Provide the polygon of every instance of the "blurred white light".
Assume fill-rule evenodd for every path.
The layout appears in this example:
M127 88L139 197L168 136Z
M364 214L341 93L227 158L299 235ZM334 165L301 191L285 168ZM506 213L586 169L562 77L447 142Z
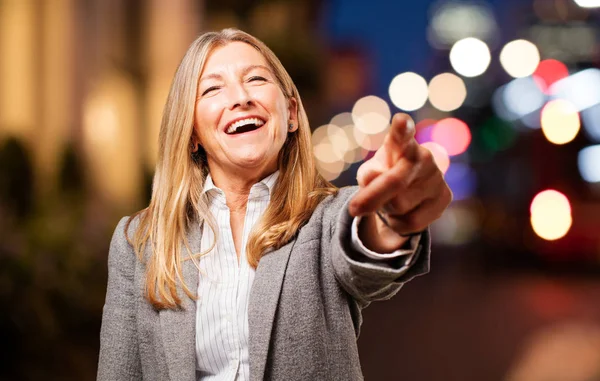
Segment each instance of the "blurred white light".
M355 126L351 125L347 125L341 128L347 138L348 148L343 158L344 161L348 164L352 164L364 159L368 151L364 150L358 143L354 134L355 129L356 130Z
M433 154L434 161L442 173L446 173L450 165L450 159L448 154L445 148L439 144L434 142L426 142L420 145L428 150Z
M329 123L330 124L335 125L339 127L343 127L349 125L353 125L353 123L352 114L348 112L344 112L334 116Z
M314 156L320 161L324 163L332 163L338 161L342 161L347 152L350 147L350 142L345 132L342 128L335 125L330 124L328 125L322 126L314 131L313 136Z
M426 103L428 96L428 88L426 80L421 76L412 72L406 72L396 76L391 82L389 88L389 92L390 98L393 104L400 109L407 111L413 111L419 109Z
M571 207L568 198L563 194L555 190L549 189L541 192L536 195L532 201L530 208L530 222L535 233L540 237L546 240L555 240L561 238L567 234L572 224Z
M578 157L578 165L579 171L583 179L587 182L591 183L595 183L600 182L600 145L595 145L584 148L579 152Z
M84 129L85 137L91 143L100 145L105 144L109 144L117 138L120 126L117 106L111 98L107 97L96 97L88 100L84 106Z
M577 5L584 8L593 8L600 7L600 0L574 0Z
M317 160L316 164L318 172L328 181L332 181L336 179L341 173L344 169L345 162L341 161L337 161L330 163L324 163Z
M353 124L352 114L348 112L344 112L334 116L330 121L329 125L340 127L345 136L343 139L347 144L347 148L342 159L346 164L345 168L350 164L355 163L365 158L368 152L357 143L356 134L362 138L366 135L359 131Z
M589 138L595 141L600 142L600 104L599 104L582 111L581 116L583 123L584 129Z
M379 133L374 135L372 134L365 134L357 128L353 128L354 138L359 146L368 151L374 151L380 148L389 130L389 124L386 129Z
M546 100L546 96L539 88L532 77L525 77L512 80L502 91L502 100L506 108L509 112L518 116L519 117L523 117L537 110L543 106Z
M384 130L389 125L391 117L391 111L386 101L376 96L367 96L358 100L355 104L352 110L352 119L356 128L357 128L366 134L377 134Z
M504 100L504 93L506 89L506 85L504 85L495 90L492 96L491 104L496 115L497 115L504 120L512 122L518 119L519 117L518 115L509 110Z
M474 77L483 74L489 66L491 59L490 51L487 45L482 41L473 37L469 37L456 42L453 46L450 52L450 61L452 66L456 72L466 77Z
M501 51L500 56L500 61L503 67L509 75L515 78L525 77L533 74L540 61L540 55L536 46L529 41L520 39L512 41L506 44Z
M578 111L600 104L600 69L591 68L579 72L558 81L551 86L549 90L553 97L563 99L572 103Z
M467 95L467 90L464 81L459 77L451 73L444 73L439 75L438 75L431 80L429 86L429 100L433 106L442 111L448 112L459 108L465 100Z
M498 33L497 24L493 12L490 7L482 3L469 3L445 2L434 11L428 31L428 39L433 46L442 48L453 44L458 40L469 37L475 37L488 42L493 41Z

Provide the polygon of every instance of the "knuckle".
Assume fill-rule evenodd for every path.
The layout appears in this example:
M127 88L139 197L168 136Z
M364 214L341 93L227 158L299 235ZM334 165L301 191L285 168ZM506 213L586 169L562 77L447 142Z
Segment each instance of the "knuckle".
M400 197L402 198L395 198L391 203L391 205L393 209L395 214L403 215L409 212L412 208L412 202L406 198Z
M393 175L395 176L388 176L383 180L383 184L386 188L391 189L402 189L406 187L406 183L405 179L401 176Z
M407 215L404 218L405 225L408 232L414 232L422 230L421 227L421 223L422 217L418 214L420 213L411 213Z
M435 162L433 154L430 150L424 147L420 146L419 145L420 156L422 161L427 164L435 164Z

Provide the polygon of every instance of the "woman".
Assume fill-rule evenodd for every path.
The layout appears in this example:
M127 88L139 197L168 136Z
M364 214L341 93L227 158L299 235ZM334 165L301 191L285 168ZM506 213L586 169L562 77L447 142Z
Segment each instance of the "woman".
M160 132L160 146L150 206L132 217L122 219L116 229L109 254L109 281L102 325L98 380L362 380L356 342L361 322L361 310L372 301L390 298L410 279L428 271L429 251L428 225L441 215L452 196L429 152L414 141L414 125L406 115L395 115L388 138L373 159L362 165L358 175L359 188L336 189L317 174L311 152L310 129L297 89L277 58L263 43L243 32L229 29L200 36L189 48L176 73L166 105Z

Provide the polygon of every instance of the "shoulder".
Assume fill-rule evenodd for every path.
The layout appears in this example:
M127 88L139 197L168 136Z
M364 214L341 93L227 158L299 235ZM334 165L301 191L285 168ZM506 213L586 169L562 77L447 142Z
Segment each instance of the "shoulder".
M109 262L109 267L114 266L133 265L135 253L132 242L139 225L139 214L122 217L118 223L115 229L111 240L108 260Z
M325 197L317 206L307 224L302 229L302 234L310 238L303 238L309 240L326 232L326 236L330 236L340 220L344 221L349 218L348 208L347 204L359 188L355 186L339 188L336 193Z
M334 217L338 215L345 209L347 209L347 205L349 201L354 195L358 190L358 186L348 186L339 189L336 193L325 198L320 203L315 211L324 215L324 218L330 217Z

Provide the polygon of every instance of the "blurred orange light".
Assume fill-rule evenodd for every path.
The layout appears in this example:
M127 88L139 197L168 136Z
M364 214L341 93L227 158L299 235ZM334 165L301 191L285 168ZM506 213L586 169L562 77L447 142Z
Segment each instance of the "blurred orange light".
M537 68L533 74L533 78L538 86L544 93L548 93L549 87L553 84L561 79L568 77L569 73L566 65L559 61L554 59L548 59L540 62Z
M542 110L541 115L541 124L543 133L549 142L559 145L564 144L572 141L578 133L581 125L579 115L574 105L566 100L556 99L547 103Z
M460 120L455 118L447 118L441 120L434 125L431 135L433 141L444 147L449 156L458 155L465 152L471 141L471 134L467 124Z
M429 88L429 99L431 104L436 108L442 111L452 111L458 109L465 101L467 94L467 90L464 81L457 75L450 73L443 73L436 76L430 81Z
M435 162L441 172L445 174L448 169L450 165L450 161L448 153L444 147L434 142L426 142L420 145L430 150L432 154Z
M530 208L531 215L530 219L533 230L537 235L546 240L555 240L561 238L567 234L572 224L571 207L568 198L563 194L555 190L546 190L537 194L532 201Z

